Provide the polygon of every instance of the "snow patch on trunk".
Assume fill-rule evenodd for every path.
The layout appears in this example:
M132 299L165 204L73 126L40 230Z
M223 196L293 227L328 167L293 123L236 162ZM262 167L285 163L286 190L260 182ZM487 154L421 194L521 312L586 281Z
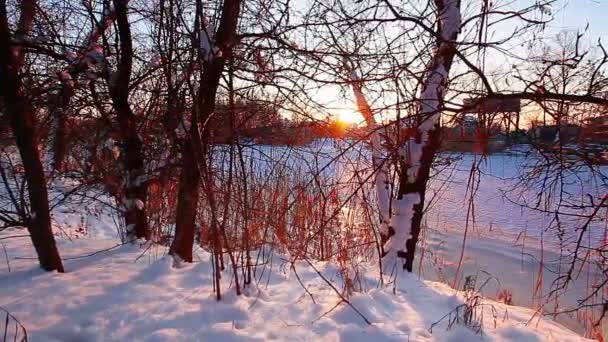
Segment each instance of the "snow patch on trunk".
M394 212L390 222L390 226L393 227L395 233L387 242L384 247L385 247L386 254L383 259L383 272L390 274L399 269L398 260L398 255L400 251L402 251L405 245L405 241L411 236L411 223L414 212L414 206L420 204L421 199L418 193L411 193L404 196L400 199L394 201Z

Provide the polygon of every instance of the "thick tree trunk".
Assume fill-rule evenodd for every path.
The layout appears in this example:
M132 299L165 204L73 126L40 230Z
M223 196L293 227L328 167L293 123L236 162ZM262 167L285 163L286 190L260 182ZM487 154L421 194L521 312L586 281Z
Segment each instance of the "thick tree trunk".
M199 193L200 174L198 166L194 156L193 147L191 141L187 141L183 143L182 152L182 165L179 183L179 189L176 213L176 225L175 236L170 248L170 254L178 257L182 260L188 262L193 262L193 249L196 221L196 216L198 207Z
M127 239L138 238L150 239L150 235L146 210L147 192L147 181L145 173L142 143L137 130L137 119L132 111L128 101L132 64L133 53L130 27L127 10L127 0L114 0L114 5L120 43L120 54L116 76L109 79L109 89L114 109L116 113L124 149L124 165L126 173L125 197L124 202L124 215L127 228Z
M456 51L455 43L461 26L460 0L434 0L439 16L438 30L436 35L437 47L425 78L421 94L419 112L417 118L417 133L403 145L401 153L405 157L402 163L398 193L390 226L395 229L389 232L390 236L385 245L385 253L383 267L385 272L392 273L398 265L398 259L402 260L404 269L412 272L416 246L420 232L426 188L428 182L431 165L439 148L439 127L444 96L449 79L449 73Z
M402 199L413 194L419 198L419 202L413 206L413 214L411 218L411 226L410 237L406 240L405 249L405 253L400 255L405 259L404 267L408 272L412 272L416 246L421 230L426 189L430 174L431 166L440 145L440 131L438 123L435 128L429 133L429 139L428 143L423 150L421 160L421 165L417 179L413 182L408 182L407 177L400 179L400 185L398 191L398 199Z
M139 238L150 239L146 206L147 200L148 185L145 174L141 140L139 139L135 125L133 123L133 115L130 110L123 109L117 109L119 125L121 128L122 139L124 144L125 162L125 168L127 172L127 182L125 186L125 197L124 201L125 213L125 221L127 228L127 239Z
M14 104L9 104L5 97L7 111L23 164L28 190L31 218L26 224L42 268L49 271L56 270L60 272L64 271L61 259L56 246L52 230L45 176L34 134L34 115L30 109L26 109L22 99L16 100Z
M220 53L202 55L203 67L195 111L192 115L189 135L182 147L182 169L180 177L180 181L175 232L175 238L171 247L171 253L178 256L183 260L191 262L198 202L198 187L201 175L198 167L197 158L204 158L203 145L209 143L208 137L200 137L198 132L199 122L206 122L215 109L216 94L220 78L227 59L231 58L233 45L236 37L236 32L240 9L240 0L226 0L222 7L222 13L215 39L210 45L216 47ZM203 30L197 27L199 34L206 34ZM198 3L199 9L203 8ZM200 36L197 41L201 41Z
M17 47L11 44L11 35L8 23L5 0L0 0L0 80L0 95L3 99L5 111L9 119L24 168L28 192L31 217L26 219L26 226L29 232L41 266L44 270L65 272L56 246L52 230L45 176L38 149L35 131L35 114L32 107L24 93L23 85L20 73L24 60L23 52ZM34 14L35 1L30 0L21 2L21 14L16 35L25 36L31 28Z

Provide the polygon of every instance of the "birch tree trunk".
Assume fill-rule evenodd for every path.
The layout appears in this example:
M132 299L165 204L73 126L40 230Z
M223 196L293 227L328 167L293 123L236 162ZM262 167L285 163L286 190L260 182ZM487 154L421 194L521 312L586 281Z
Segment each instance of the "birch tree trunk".
M400 153L403 158L399 178L399 186L390 225L393 229L389 232L390 236L384 247L385 251L383 266L385 273L394 273L400 259L403 264L403 268L410 272L412 271L416 245L420 233L426 189L432 163L439 148L440 142L440 120L444 97L449 78L449 73L456 51L456 42L461 26L460 0L434 0L439 17L436 38L436 47L433 58L425 77L420 100L419 112L417 116L417 130L415 136L410 138L402 147Z
M390 195L388 166L383 155L382 137L380 133L381 127L375 120L372 109L363 92L363 86L360 77L352 67L348 65L348 61L344 60L344 64L346 68L350 73L350 81L356 101L358 111L363 117L366 122L368 129L371 130L370 142L372 153L372 164L374 175L374 181L379 209L380 232L382 237L387 237L392 229L389 225L390 215L391 193Z
M35 131L35 110L26 95L22 79L22 69L25 58L23 50L19 46L13 45L12 41L24 38L32 29L36 4L34 0L25 0L20 3L21 12L15 35L11 35L7 14L6 0L0 0L0 95L14 135L24 168L29 198L30 212L30 217L25 218L25 223L38 256L39 262L43 270L64 272L62 262L57 249L52 231L47 189L43 166L40 157Z

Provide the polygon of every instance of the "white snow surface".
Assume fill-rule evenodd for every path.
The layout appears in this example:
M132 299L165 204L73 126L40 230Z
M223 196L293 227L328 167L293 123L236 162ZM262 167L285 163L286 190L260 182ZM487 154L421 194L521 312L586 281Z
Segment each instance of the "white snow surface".
M11 273L3 259L0 268L0 305L19 319L27 329L31 341L340 341L584 341L581 337L549 319L531 318L535 312L525 308L509 306L489 300L482 302L495 308L495 317L488 305L478 319L483 322L483 334L478 334L462 324L455 324L449 330L447 318L429 332L432 324L463 303L463 293L454 291L442 283L420 281L414 275L400 274L393 294L392 288L377 288L377 268L371 267L362 275L366 290L352 295L348 301L372 323L368 324L346 303L338 304L342 300L305 261L294 263L295 270L315 302L300 284L285 257L276 254L264 272L258 268L257 284L245 290L243 295L236 296L230 272L226 271L222 278L223 300L215 301L209 252L196 250L197 261L191 264L183 263L177 269L164 249L137 244L117 246L117 240L88 238L72 239L59 238L58 243L67 272L63 274L45 272L38 268L29 238L3 239L9 261ZM338 267L330 263L312 262L339 289L341 285ZM11 228L0 233L0 238L23 234ZM98 232L96 236L110 235Z
M495 307L496 319L487 305L484 310L483 336L459 323L447 330L447 319L429 331L430 326L463 302L463 294L441 283L418 280L416 276L402 274L397 280L396 290L377 288L377 267L370 266L362 275L365 291L353 294L349 301L373 323L369 326L345 303L333 308L341 300L305 262L295 263L295 269L315 301L303 289L283 256L277 254L267 269L258 269L258 284L241 296L235 295L230 272L225 272L222 281L224 299L218 303L214 297L208 252L197 250L196 262L176 268L164 249L137 245L118 246L117 229L109 210L100 207L71 205L57 207L53 212L53 225L67 272L63 274L45 272L38 268L31 242L27 237L7 238L26 234L25 230L8 229L0 232L0 307L8 310L25 325L31 341L241 341L257 340L300 341L369 341L586 341L582 337L547 318L533 318L534 310L501 304L488 299L482 302ZM503 200L498 191L504 181L497 177L510 177L518 166L513 157L493 156L485 167L493 176L485 176L477 203L477 234L490 224L493 239L499 231L508 236L525 226L531 237L541 230L542 216L526 212ZM488 268L500 279L503 287L513 290L515 304L522 304L534 281L532 274L538 266L532 262L523 262L508 237L496 240L480 236L467 244L465 263L472 270L463 271L463 275L474 274L477 268ZM463 175L467 174L468 157L455 177L454 184L428 215L430 225L441 230L441 236L432 235L429 244L451 262L458 251L463 223ZM342 288L337 266L325 263L313 263L338 289ZM422 275L436 278L428 269Z

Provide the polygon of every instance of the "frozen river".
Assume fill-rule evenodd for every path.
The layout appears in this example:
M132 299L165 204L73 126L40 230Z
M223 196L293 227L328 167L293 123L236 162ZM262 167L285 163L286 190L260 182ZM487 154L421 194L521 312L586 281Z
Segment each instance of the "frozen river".
M427 210L424 221L426 235L418 251L424 253L422 265L417 265L424 279L443 281L452 285L460 256L469 208L468 233L458 287L462 287L464 277L477 274L477 287L489 279L482 290L484 295L495 297L500 290L507 290L512 293L514 304L536 308L543 306L543 312L565 310L576 305L577 301L589 294L592 286L606 276L577 263L577 276L566 289L560 290L557 301L546 298L554 287L558 272L566 267L560 254L569 255L571 244L577 239L586 220L581 214L589 214L589 209L572 209L572 205L588 205L591 197L597 199L608 191L607 168L597 168L594 173L581 169L569 174L542 173L531 168L539 159L539 155L516 152L490 155L480 161L480 156L471 154L443 154L452 161L450 166L442 169L433 178L427 198ZM338 149L334 142L326 141L307 148L288 150L275 147L261 149L266 158L283 161L299 172L319 173L343 179L349 179L353 163L366 154L365 150L344 151L344 144ZM584 244L596 247L605 244L606 226L606 214L604 211L584 232ZM585 331L574 314L558 316L558 321L581 333ZM470 203L471 188L468 181L475 163L475 191ZM534 175L526 184L520 182L523 174ZM344 154L337 158L340 150Z
M521 176L532 170L525 166L531 164L531 156L496 154L477 164L480 156L470 155L460 155L456 167L439 173L431 186L437 197L431 203L426 216L427 238L424 248L424 261L421 271L426 279L443 281L452 284L463 244L463 237L467 221L467 211L471 208L463 261L458 287L462 287L464 276L477 275L477 287L488 280L482 291L486 295L492 297L505 288L512 293L514 304L537 308L543 306L543 312L563 311L576 306L577 301L590 295L594 284L601 283L606 276L593 267L576 265L576 277L566 289L559 291L557 296L547 297L556 286L557 273L569 266L562 261L568 259L574 242L582 233L585 245L597 247L605 244L606 224L606 215L605 211L582 232L587 218L567 214L589 214L590 210L575 210L570 207L574 204L588 204L590 196L597 199L608 191L608 185L603 177L607 169L598 169L603 175L581 170L556 182L557 186L541 189L542 185L550 183L555 177L545 180L545 175L538 177L538 182L519 183ZM558 321L583 334L585 329L577 320L576 314L565 314L558 317ZM467 185L473 163L479 166L477 190L469 203L470 190ZM560 193L563 206L557 206ZM556 216L556 210L564 213ZM567 256L560 259L560 254Z

